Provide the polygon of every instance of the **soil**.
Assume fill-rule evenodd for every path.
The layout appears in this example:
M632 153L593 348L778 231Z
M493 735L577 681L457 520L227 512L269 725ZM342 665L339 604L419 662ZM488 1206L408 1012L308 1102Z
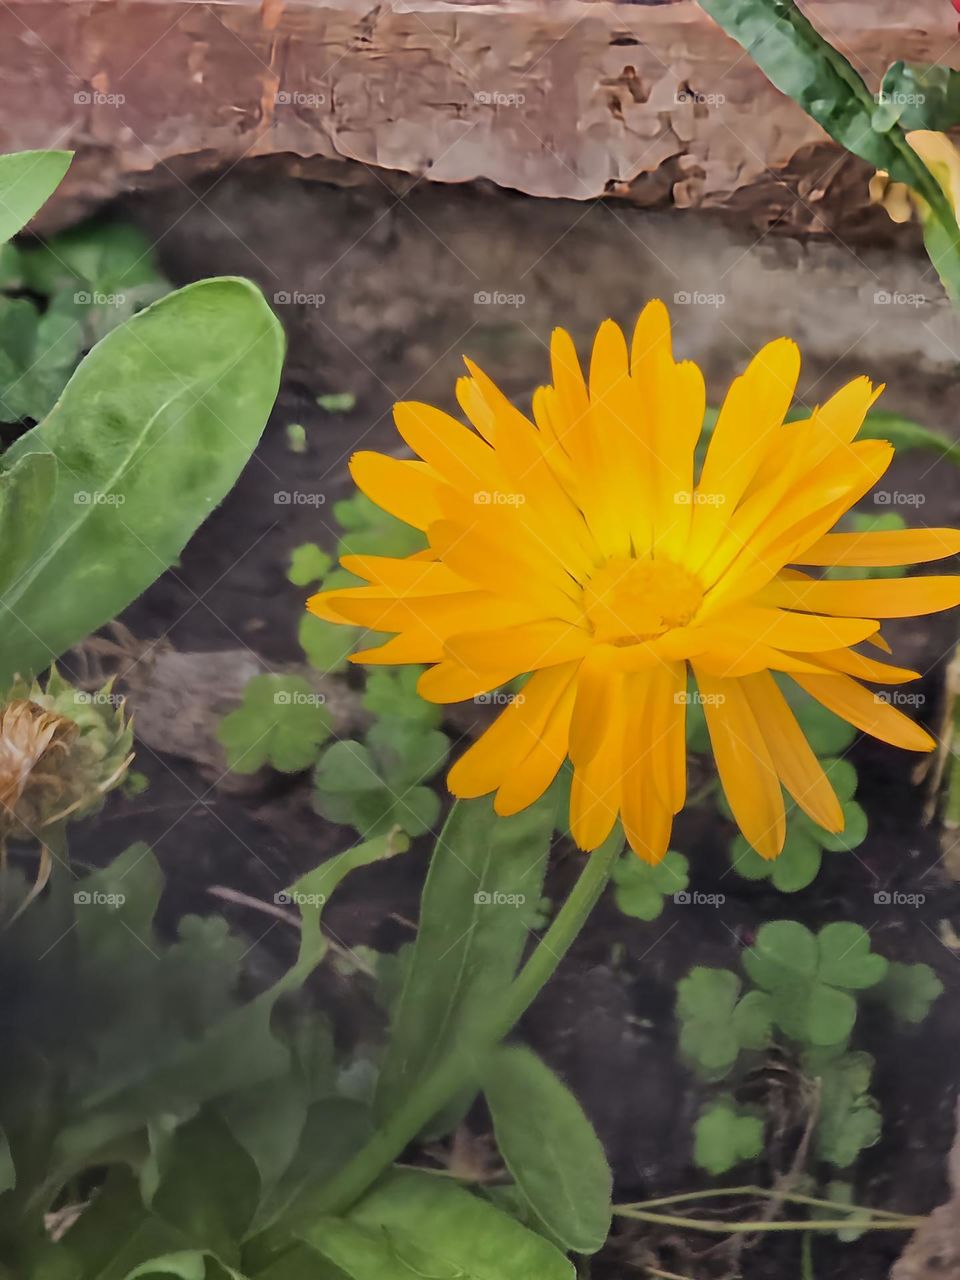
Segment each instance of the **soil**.
M705 365L712 399L760 342L785 332L797 337L806 358L802 395L808 402L861 371L890 383L886 406L951 432L956 388L954 321L914 253L751 238L702 215L660 215L567 202L536 202L480 188L371 193L271 178L262 164L225 174L209 192L186 190L131 201L125 209L154 235L164 269L178 283L216 273L246 273L273 295L324 295L325 302L277 303L291 343L283 390L259 450L230 497L201 529L181 559L122 619L137 638L189 651L249 650L271 669L301 660L295 634L305 595L284 577L289 550L304 540L335 543L330 504L351 492L345 461L356 446L398 450L388 411L395 398L416 396L450 407L460 352L473 354L513 393L528 393L545 375L544 341L555 322L583 337L608 313L625 319L653 294L724 294L723 303L675 304L676 346ZM941 941L942 922L960 917L960 889L940 870L937 832L921 824L922 789L910 779L914 759L862 740L853 751L870 832L855 856L829 855L814 886L790 898L729 873L729 825L701 809L681 816L673 844L690 858L692 889L725 896L720 907L668 904L658 921L627 920L607 897L526 1020L523 1032L575 1090L606 1144L622 1202L706 1186L691 1163L691 1126L703 1094L695 1079L678 1066L672 1010L675 984L694 964L731 966L764 920L791 916L815 927L839 918L861 921L884 956L931 965L947 989L919 1031L902 1033L866 1016L866 1046L875 1056L885 1135L860 1163L856 1200L910 1213L927 1213L946 1197L945 1158L951 1143L960 1041L960 956ZM252 941L247 963L263 981L289 963L295 939L286 926L210 895L216 885L264 899L353 837L312 813L306 779L273 776L244 790L219 785L189 760L141 747L136 766L150 778L149 791L135 799L116 798L78 834L78 858L102 863L139 838L152 843L168 877L164 919L221 909ZM752 1280L801 1273L798 1236L753 1239L734 1265L713 1236L680 1235L621 1225L589 1273L596 1277L643 1276L645 1261L691 1277L740 1273ZM350 877L325 917L343 943L392 947L410 937L430 843L421 839L410 855ZM921 717L934 724L956 621L941 618L891 627L896 660L923 670ZM880 1280L905 1243L897 1232L875 1232L850 1245L822 1236L814 1244L815 1276ZM948 524L960 518L956 471L928 456L910 455L895 464L891 488L924 495L923 523ZM558 901L576 873L577 855L559 846L547 890ZM331 415L317 406L316 395L349 390L358 396L352 412ZM881 288L931 296L919 306L863 303ZM363 1018L342 980L329 977L345 1027ZM785 1159L779 1148L735 1181L764 1181ZM277 505L274 493L297 490L324 496L320 506ZM882 905L874 895L893 889L924 897L920 906ZM291 453L284 428L295 421L306 427L308 452ZM473 301L483 290L525 295L517 306Z

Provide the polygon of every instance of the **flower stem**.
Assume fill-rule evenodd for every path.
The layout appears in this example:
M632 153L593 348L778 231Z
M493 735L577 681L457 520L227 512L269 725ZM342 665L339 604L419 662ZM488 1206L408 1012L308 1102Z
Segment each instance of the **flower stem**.
M745 1185L736 1187L718 1188L676 1194L664 1197L614 1206L614 1211L652 1210L679 1203L726 1197L747 1198L767 1198L821 1208L827 1208L835 1211L840 1207L839 1202L793 1193L785 1193L755 1185ZM844 1210L859 1216L881 1218L900 1223L914 1223L915 1217L892 1211L854 1204L843 1204Z
M318 1215L342 1212L355 1202L448 1102L476 1082L486 1054L503 1039L516 1024L553 973L572 944L600 896L624 844L619 830L586 859L582 872L559 912L487 1021L475 1035L450 1049L369 1141L333 1178L319 1188L309 1189L294 1200L282 1217L284 1230L314 1220Z
M619 1216L660 1225L677 1227L717 1234L730 1235L763 1232L816 1231L829 1231L841 1229L913 1231L926 1220L922 1217L904 1217L898 1220L849 1217L831 1220L817 1219L766 1221L729 1221L701 1219L648 1212L615 1206L614 1213Z

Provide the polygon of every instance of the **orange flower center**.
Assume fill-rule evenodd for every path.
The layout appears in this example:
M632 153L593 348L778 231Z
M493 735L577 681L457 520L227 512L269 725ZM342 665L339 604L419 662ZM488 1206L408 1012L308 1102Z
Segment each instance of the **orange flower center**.
M696 578L680 565L665 559L638 559L615 556L592 576L583 588L583 609L598 641L624 645L656 637L671 629L687 625L697 613L703 598L702 587Z

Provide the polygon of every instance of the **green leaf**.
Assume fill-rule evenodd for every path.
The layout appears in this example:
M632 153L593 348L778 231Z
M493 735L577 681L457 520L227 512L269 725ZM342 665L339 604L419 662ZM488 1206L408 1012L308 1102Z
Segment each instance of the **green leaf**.
M495 1049L480 1081L491 1112L497 1144L509 1172L534 1211L550 1233L570 1251L587 1254L597 1252L606 1241L611 1221L612 1176L601 1144L573 1093L528 1049L518 1046Z
M4 459L12 464L28 453L52 451L58 459L58 485L42 539L29 568L0 601L6 607L0 635L0 685L8 683L15 671L31 675L118 613L176 560L194 530L230 489L257 442L276 394L282 359L282 336L278 323L257 289L242 280L222 279L191 285L154 304L100 342L80 365L50 416L14 444Z
M898 512L886 512L881 514L851 513L840 525L841 531L860 533L881 532L907 528L905 519ZM903 577L906 573L906 567L901 565L868 567L834 566L826 568L823 576L837 580L872 579L886 579Z
M368 672L366 687L362 699L363 706L377 718L397 718L434 728L442 721L442 711L439 705L425 701L417 692L417 684L424 669L421 665L395 668L375 667Z
M757 1158L763 1150L764 1128L762 1119L754 1113L737 1107L731 1098L723 1097L702 1110L695 1126L694 1135L694 1160L697 1165L715 1176L726 1172L742 1161Z
M358 627L337 625L306 612L302 615L298 628L298 642L304 651L310 665L325 675L341 671L348 667L347 659L357 646L358 640L362 633Z
M831 1180L823 1191L824 1197L835 1205L836 1209L829 1209L824 1206L813 1208L812 1213L813 1218L834 1219L844 1216L843 1210L848 1209L851 1220L863 1217L859 1208L852 1208L854 1189L851 1183L838 1180ZM841 1242L850 1243L860 1238L868 1228L864 1227L838 1228L834 1234Z
M229 768L237 773L250 774L267 764L280 771L293 773L306 769L317 760L320 746L330 735L330 718L323 705L323 695L317 694L304 678L290 675L266 674L252 678L246 686L242 705L223 719L217 729L217 739L225 749Z
M83 343L83 331L76 319L61 307L51 305L42 316L29 299L0 297L0 420L13 423L26 419L39 420L47 415L62 392L77 363Z
M887 972L888 963L883 957L871 952L869 935L860 925L847 922L836 922L825 926L817 933L820 957L818 972L821 980L833 986L849 989L862 989L870 987L881 981Z
M874 1144L879 1140L882 1124L878 1107L868 1091L873 1068L873 1059L867 1053L855 1052L842 1055L820 1067L816 1072L820 1080L820 1108L816 1139L819 1157L843 1169L854 1163L861 1150Z
M740 1046L747 1049L760 1050L767 1048L771 1038L773 1017L773 1005L768 993L754 990L748 992L739 1000L732 1013L733 1028Z
M887 1004L896 1017L910 1023L919 1023L925 1019L933 1002L941 995L945 987L927 964L907 964L890 961L885 977L877 989L877 993Z
M356 397L354 393L348 392L321 394L316 397L317 405L327 412L334 414L350 412L356 406Z
M872 410L868 415L858 435L858 439L879 439L891 442L897 451L918 450L949 458L953 462L960 463L960 446L946 435L921 425L900 415L884 411Z
M20 458L9 471L0 470L0 545L4 548L3 559L0 565L0 597L16 582L29 563L31 555L43 528L56 484L56 461L51 453L29 453Z
M670 849L658 865L648 864L629 851L615 864L612 874L615 903L625 915L647 921L660 917L666 898L686 890L689 884L688 859L679 853Z
M239 1264L239 1242L252 1219L259 1195L260 1181L253 1160L236 1140L222 1119L212 1113L206 1113L179 1127L173 1137L164 1143L158 1160L159 1184L149 1206L154 1213L179 1231L198 1248L216 1253L230 1263Z
M719 1078L729 1070L738 1056L741 1045L732 1019L740 988L739 979L731 971L697 967L677 983L677 1015L680 1022L679 1044L682 1053L711 1078Z
M928 254L952 297L960 297L960 234L951 204L935 178L908 144L903 128L874 99L854 67L818 33L793 0L699 0L702 6L750 55L775 86L796 101L836 141L853 154L912 187L931 206L925 229Z
M554 798L549 792L541 801L515 816L499 817L488 799L456 802L438 839L423 891L418 932L396 1013L374 1101L378 1119L391 1114L429 1067L456 1044L469 1039L478 1023L485 1021L513 977L529 932L519 907L540 899L555 817Z
M960 73L946 66L921 66L897 60L887 69L877 96L880 110L886 113L885 119L896 120L905 130L928 130L946 132L960 122Z
M332 557L315 543L305 543L292 550L287 577L294 585L305 587L322 580L333 564Z
M758 931L754 944L743 953L743 964L748 974L757 984L767 990L775 990L779 987L815 978L819 956L816 940L809 930L797 922L786 920L766 923Z
M6 242L26 225L59 186L73 158L73 153L68 151L28 151L0 156L0 243Z
M336 502L333 506L333 514L345 531L336 550L340 559L349 554L382 555L397 557L405 557L423 549L427 543L424 534L386 512L362 494L358 493L353 497Z
M511 1280L574 1280L574 1268L553 1245L492 1205L448 1180L414 1170L392 1171L342 1219L323 1218L303 1236L306 1241L353 1280Z
M315 803L319 811L331 821L353 825L361 835L368 838L399 826L414 837L434 827L440 812L440 797L423 785L443 766L450 744L444 734L415 723L394 720L377 723L368 733L366 746L350 739L335 743L323 754L315 772Z

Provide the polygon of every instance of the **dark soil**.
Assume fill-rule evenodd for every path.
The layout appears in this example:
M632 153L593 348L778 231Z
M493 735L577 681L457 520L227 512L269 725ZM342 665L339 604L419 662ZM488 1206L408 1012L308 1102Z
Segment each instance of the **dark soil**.
M202 202L183 190L128 209L156 236L163 267L177 283L218 272L249 274L268 292L325 293L324 305L277 305L292 342L286 381L260 449L234 492L195 538L181 560L123 618L138 639L164 639L182 651L249 648L272 666L300 660L295 634L304 595L284 577L289 549L308 539L332 547L336 534L329 505L351 491L345 463L354 447L398 448L388 415L393 399L414 394L451 406L459 353L471 352L516 393L546 377L544 342L553 323L565 323L582 337L610 311L624 319L654 293L673 296L676 279L699 270L707 288L711 256L737 259L743 297L717 313L679 314L677 346L705 362L714 399L751 348L785 330L810 343L803 395L821 396L857 372L886 377L889 402L929 425L951 428L947 394L956 388L952 366L902 319L906 344L926 351L893 368L872 350L857 302L875 274L835 246L751 245L703 218L534 202L478 190L417 189L403 201L367 182L356 190L270 182L255 168L225 177ZM940 924L960 916L960 890L940 870L937 833L921 826L922 791L911 781L912 757L863 741L853 749L871 829L857 856L829 855L814 886L789 898L729 873L727 824L700 810L682 815L673 843L691 859L692 889L726 895L721 907L668 905L650 925L623 917L607 898L526 1020L524 1032L571 1084L602 1135L615 1171L619 1200L633 1200L707 1185L691 1162L691 1126L701 1099L700 1085L677 1064L672 1011L675 983L695 964L732 966L764 920L790 916L815 927L838 918L862 922L882 955L932 965L947 989L920 1030L908 1034L867 1016L865 1046L876 1056L885 1135L861 1160L856 1199L887 1208L924 1214L946 1197L944 1162L953 1134L956 1063L960 1057L959 956L941 943ZM152 842L169 878L164 917L222 908L208 890L218 884L264 899L352 837L311 813L305 780L279 778L251 796L222 789L184 760L142 749L137 760L151 787L138 799L117 798L81 833L80 858L104 862L136 838ZM411 855L352 877L327 913L330 928L344 942L392 946L409 936L429 849L422 839ZM726 1264L715 1237L668 1234L620 1227L590 1274L641 1277L644 1259L689 1276L723 1275ZM891 628L896 659L925 671L923 719L935 723L945 660L955 639L954 619ZM896 1232L877 1232L846 1246L824 1236L814 1246L815 1276L880 1280L905 1242ZM956 472L926 456L896 463L896 487L924 493L923 522L948 524L960 517ZM250 966L265 978L289 962L294 939L285 926L240 908L225 907L230 920L251 938ZM800 1274L799 1236L766 1237L743 1252L738 1267L751 1280ZM830 287L848 299L845 316L828 307L818 328L796 296L817 291L832 260ZM560 849L547 888L556 902L576 873L576 855ZM359 395L355 411L335 416L318 409L316 394L348 390ZM527 295L519 308L474 305L471 295L484 287ZM764 1181L783 1168L783 1149L755 1168L734 1172L736 1182ZM891 889L925 896L919 907L880 905L874 894ZM276 505L276 491L323 493L320 506ZM303 456L289 452L284 427L304 423L310 447ZM923 268L907 258L893 265L902 278ZM783 315L793 289L796 325Z

